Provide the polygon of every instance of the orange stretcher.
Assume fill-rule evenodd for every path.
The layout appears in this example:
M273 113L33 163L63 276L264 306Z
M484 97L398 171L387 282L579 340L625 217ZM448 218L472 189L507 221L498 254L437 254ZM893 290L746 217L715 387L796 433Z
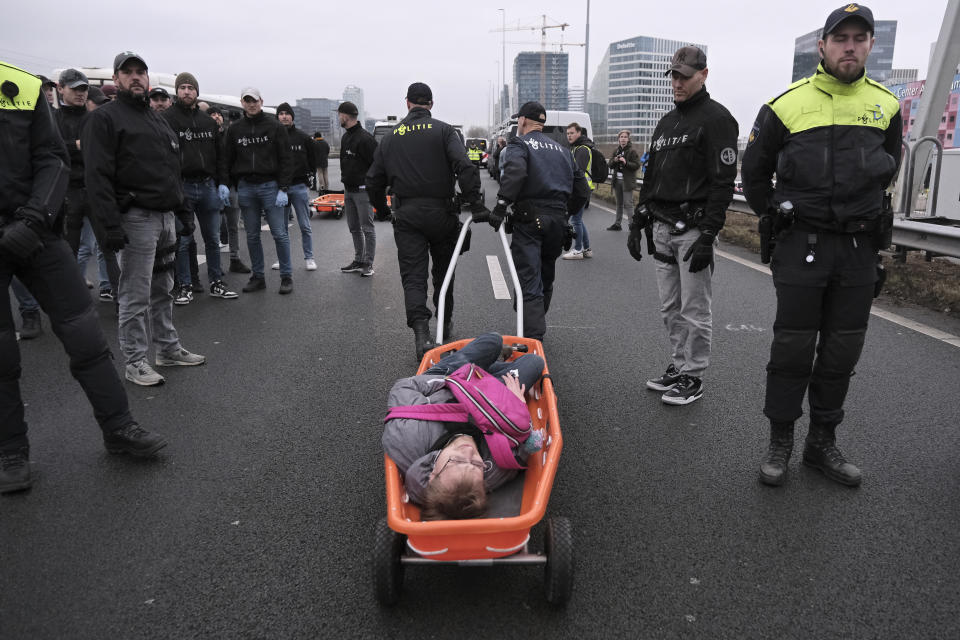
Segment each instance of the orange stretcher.
M344 208L344 196L343 192L331 192L317 197L310 202L309 206L311 214L331 214L338 219L342 217ZM392 207L392 199L388 194L387 199L387 204Z
M382 604L394 604L400 596L404 565L449 563L486 565L504 563L541 565L545 568L544 583L546 599L552 604L563 605L572 591L573 565L572 535L569 519L558 517L549 518L545 527L542 552L530 553L530 529L544 518L558 465L563 443L554 389L546 364L543 377L527 395L527 406L535 429L544 431L543 448L529 456L527 470L505 488L516 483L504 512L479 519L421 522L419 508L408 499L400 472L389 456L384 455L387 508L387 517L379 522L375 532L374 569L377 597ZM426 353L416 374L423 373L447 352L465 346L469 339L442 344L442 329L438 329L437 347ZM504 344L513 346L513 353L507 360L518 358L520 350L538 354L546 361L541 341L517 336L503 336ZM440 295L441 307L438 311L437 326L443 327L443 300L470 222L466 221L463 227ZM519 298L519 283L502 226L499 232ZM518 334L522 334L522 305L518 305ZM502 487L490 495L491 506L500 492Z

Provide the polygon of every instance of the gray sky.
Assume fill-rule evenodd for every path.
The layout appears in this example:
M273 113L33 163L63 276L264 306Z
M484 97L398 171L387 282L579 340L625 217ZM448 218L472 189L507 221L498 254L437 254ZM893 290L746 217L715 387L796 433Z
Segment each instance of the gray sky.
M116 53L129 49L142 54L152 71L175 73L188 70L196 75L202 91L235 95L247 84L259 87L267 105L309 96L339 99L346 84L362 87L369 116L403 115L405 88L412 81L426 81L434 90L436 117L465 125L486 125L501 63L501 17L496 5L505 5L507 26L539 24L544 11L550 23L569 22L564 42L584 42L586 0L550 0L539 8L532 2L506 4L427 0L410 3L375 1L351 3L166 0L150 3L89 0L75 5L53 0L31 0L6 13L0 59L48 76L53 68L72 66L110 66ZM828 13L842 4L833 1L721 3L707 0L647 2L591 1L590 79L610 42L642 35L697 42L708 45L709 89L714 98L726 105L740 124L741 135L748 131L761 103L785 90L791 80L794 38L822 26ZM940 31L947 0L876 0L868 3L876 19L898 20L894 67L918 69L925 78L930 46ZM512 76L512 59L521 50L539 50L540 32L526 31L507 32L507 75ZM570 46L570 85L583 85L583 48ZM547 41L559 41L559 29L548 29Z

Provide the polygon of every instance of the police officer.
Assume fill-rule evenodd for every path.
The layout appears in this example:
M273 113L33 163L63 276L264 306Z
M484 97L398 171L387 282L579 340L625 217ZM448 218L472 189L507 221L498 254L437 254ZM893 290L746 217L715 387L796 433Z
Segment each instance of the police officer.
M542 340L546 331L546 314L551 303L556 260L572 241L574 231L567 222L569 214L582 210L589 194L589 186L582 172L578 172L569 149L541 133L547 112L539 102L526 102L513 117L517 119L517 135L511 139L501 158L502 173L496 206L490 216L490 223L496 230L506 217L512 230L511 249L523 295L523 336ZM512 205L512 213L506 209Z
M790 201L793 209L793 223L782 215L777 222L780 230L770 264L778 301L767 379L764 413L770 421L770 445L759 471L759 481L772 486L783 484L794 441L794 423L802 414L803 395L809 390L810 423L802 463L820 470L831 479L851 487L861 484L861 470L847 462L835 443L835 429L844 417L843 405L854 369L862 349L878 273L883 191L897 172L900 158L902 124L898 101L884 86L866 77L865 64L874 42L874 21L871 9L853 2L830 13L818 44L821 61L815 74L796 83L762 107L749 136L741 170L745 195L754 212L766 212ZM777 172L776 188L771 186L772 173Z
M482 153L475 141L472 141L467 151L468 153L468 159L472 162L479 168L481 164L482 157Z
M666 75L670 75L676 107L659 120L650 145L648 164L628 240L628 247L634 259L641 260L642 229L652 226L661 314L671 345L671 362L662 376L646 381L647 388L662 392L661 401L672 405L687 405L703 396L702 376L709 363L712 336L711 285L713 266L713 246L724 223L726 210L732 199L737 168L737 123L725 107L711 98L705 87L708 72L706 55L697 47L685 46L676 51Z
M166 445L165 439L140 427L131 416L125 392L113 364L110 350L70 247L52 231L69 181L69 157L41 88L41 80L15 67L0 62L0 105L5 133L0 139L0 193L5 194L0 204L0 290L6 291L14 274L36 296L62 342L70 360L70 371L88 396L108 451L150 457ZM19 387L20 359L9 302L0 306L0 494L30 488L31 484L27 430Z
M408 115L382 139L374 154L374 161L366 176L366 186L372 203L381 219L390 217L385 190L391 186L394 209L394 233L404 294L407 323L414 331L416 355L418 362L432 345L429 339L429 321L431 313L426 304L428 266L432 256L433 302L438 305L440 288L454 250L460 226L458 205L455 201L454 180L458 182L464 200L475 214L488 214L481 197L479 171L469 160L461 137L451 125L433 118L430 111L433 105L432 91L425 83L415 82L408 87L406 98ZM452 332L453 303L453 279L445 298L445 337Z

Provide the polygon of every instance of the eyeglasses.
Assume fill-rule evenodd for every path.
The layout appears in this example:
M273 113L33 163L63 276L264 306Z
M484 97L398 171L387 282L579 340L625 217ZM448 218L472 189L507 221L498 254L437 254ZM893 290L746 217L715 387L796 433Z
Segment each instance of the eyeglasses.
M451 456L439 471L435 475L435 477L440 475L450 464L462 466L463 465L470 465L482 471L485 471L486 466L482 462Z

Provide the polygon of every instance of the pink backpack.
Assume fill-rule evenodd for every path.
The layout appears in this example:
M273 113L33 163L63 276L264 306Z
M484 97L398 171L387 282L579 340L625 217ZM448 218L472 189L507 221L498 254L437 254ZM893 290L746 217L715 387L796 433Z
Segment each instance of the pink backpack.
M455 403L396 406L389 409L385 421L395 418L408 418L452 422L472 423L482 432L496 464L502 469L525 469L517 461L512 450L527 440L532 430L531 420L526 404L515 395L494 375L473 364L465 364L445 378L445 384L459 402Z

